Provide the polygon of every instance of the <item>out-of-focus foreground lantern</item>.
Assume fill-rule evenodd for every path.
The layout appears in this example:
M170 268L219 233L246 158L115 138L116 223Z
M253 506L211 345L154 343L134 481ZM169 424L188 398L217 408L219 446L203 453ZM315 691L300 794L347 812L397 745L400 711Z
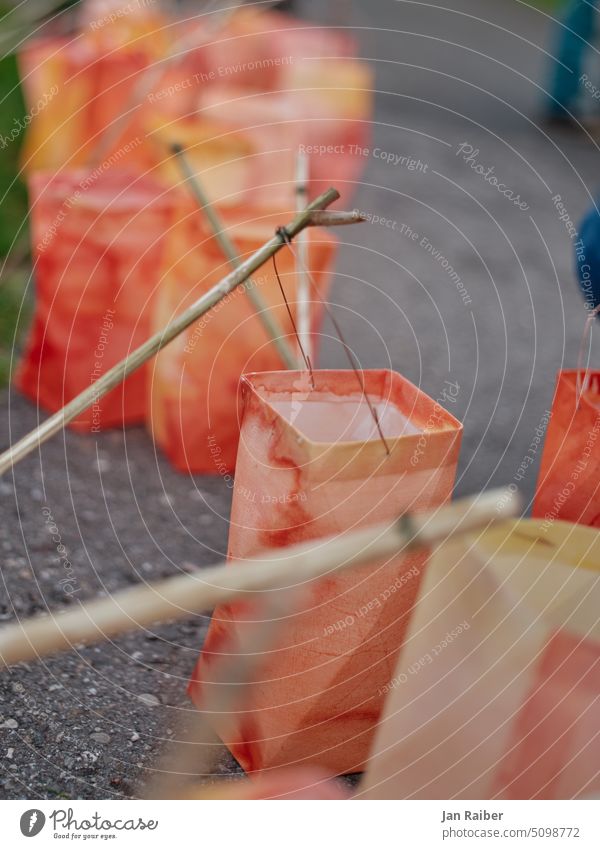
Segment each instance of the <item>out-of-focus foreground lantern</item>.
M233 18L223 34L203 49L205 63L211 74L198 89L197 104L202 118L219 122L232 130L243 131L256 140L262 151L275 151L283 147L308 149L311 157L311 179L314 193L323 189L322 182L342 184L355 181L364 168L364 155L369 141L372 106L373 74L367 62L355 60L356 44L346 34L317 26L274 12L241 9Z
M239 560L263 550L308 541L399 516L402 512L436 507L451 497L462 430L458 421L398 373L383 370L363 372L364 387L384 433L389 455L379 435L356 374L351 371L314 371L314 389L307 375L296 371L245 375L242 381L243 415L230 529L229 556ZM359 771L364 766L383 704L383 690L390 679L418 591L426 556L415 552L319 582L310 588L302 610L292 611L268 657L239 717L228 717L224 741L244 769L251 772L298 763L316 763L337 774ZM194 703L201 706L203 682L211 682L211 665L224 654L236 653L256 612L251 602L218 607L214 613L203 651L189 686Z
M35 312L22 361L15 378L19 389L46 409L55 412L150 336L151 307L158 279L163 234L170 226L173 204L162 188L149 179L110 169L97 176L86 170L66 172L53 176L39 172L30 179L30 198L36 294ZM73 427L86 430L144 421L146 409L146 367L141 368L74 422Z
M431 561L396 670L386 690L389 695L363 785L359 791L360 798L561 799L600 793L600 722L597 708L600 697L600 637L599 608L600 532L558 521L548 529L541 520L523 520L494 526L483 533L471 534L443 545Z
M183 471L222 475L234 471L239 434L237 396L240 377L246 371L283 368L280 355L259 319L247 293L247 289L254 286L284 332L289 346L294 350L296 342L272 263L267 264L253 278L222 301L186 333L165 348L150 367L150 378L148 419L154 438L177 468ZM180 213L166 243L160 289L154 312L154 330L163 327L227 273L228 267L222 249L195 205L182 203ZM287 214L284 208L277 210L244 206L220 210L227 231L241 257L253 252L272 236ZM309 267L322 299L327 297L336 242L331 233L312 227L307 233ZM297 276L293 256L286 249L279 254L277 267L291 310L295 311ZM318 297L312 307L312 333L318 333L323 307Z

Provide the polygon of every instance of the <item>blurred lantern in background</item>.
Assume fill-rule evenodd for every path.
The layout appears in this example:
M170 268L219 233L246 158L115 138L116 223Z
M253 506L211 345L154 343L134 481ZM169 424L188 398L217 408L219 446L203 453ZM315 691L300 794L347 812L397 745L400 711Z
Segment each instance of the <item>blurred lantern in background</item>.
M45 98L49 100L34 118L29 127L21 153L22 169L27 173L42 169L57 169L67 164L73 167L84 164L90 154L93 131L87 119L88 106L94 95L90 78L80 71L91 61L82 48L73 49L68 38L40 38L28 42L18 55L22 85L28 107L31 111Z
M170 24L170 19L161 9L162 4L153 0L138 0L134 3L128 3L123 0L85 0L77 8L79 31L100 49L106 51L148 43L156 53L163 52L168 42L167 34Z
M22 153L23 171L58 169L65 165L72 167L87 165L93 162L104 135L128 114L135 103L135 92L145 72L167 55L170 42L168 20L149 5L133 5L127 14L117 14L122 3L83 3L79 31L72 36L45 36L29 40L18 54L23 87L28 107L35 112ZM108 156L125 144L130 143L137 136L128 130L123 140L118 132L104 154ZM143 141L138 136L137 145ZM43 102L43 108L35 108Z
M91 0L78 7L77 30L70 36L50 30L26 43L19 58L28 104L36 104L46 91L56 92L30 122L22 163L30 180L37 302L34 323L16 385L50 411L58 408L108 368L228 272L221 250L183 188L162 197L160 192L183 184L170 150L175 143L185 149L190 170L198 176L208 198L220 208L242 255L270 238L295 204L296 155L300 146L309 145L309 195L321 188L319 182L355 180L365 161L348 147L363 141L370 114L371 71L366 64L354 60L355 42L345 34L294 19L281 13L252 8L177 15L159 4L125 4L117 0ZM272 371L283 364L244 293L239 292L211 313L192 348L179 338L154 363L152 380L142 370L102 401L101 427L148 420L156 440L179 469L218 473L207 438L215 433L222 449L222 468L233 470L239 430L236 407L237 385L243 370ZM323 297L327 295L336 240L321 231L308 234L308 263ZM257 285L287 335L293 331L273 272L265 267ZM93 352L106 308L114 310L107 351L98 369ZM294 310L297 285L291 256L284 250L279 262ZM322 307L318 299L312 306L312 333L318 333ZM94 424L90 415L77 422L82 429ZM162 243L167 253L161 265Z
M353 184L365 167L363 152L368 143L371 112L372 75L367 65L349 59L310 59L282 67L279 79L279 89L275 91L252 91L238 86L237 82L206 87L200 94L200 114L206 119L220 122L225 127L242 131L256 140L259 147L265 150L288 149L305 151L311 157L311 190L316 193L324 189L323 183Z
M332 535L397 517L405 511L430 509L451 498L462 430L458 421L399 374L383 370L363 372L364 387L379 420L390 454L386 452L356 374L351 371L314 371L314 389L307 374L288 371L243 376L243 414L230 528L229 557L241 560L262 551ZM319 764L336 774L360 771L365 763L383 704L383 691L391 676L417 594L426 555L410 554L320 581L311 588L304 609L291 612L248 697L238 716L228 717L224 741L244 769L251 772L302 762ZM245 632L257 615L251 602L221 606L215 610L200 659L189 687L195 705L202 706L203 682L211 682L211 664L244 644Z
M143 155L148 156L148 167L157 179L170 186L181 183L181 171L170 152L175 143L185 148L187 162L200 181L207 196L215 204L237 206L244 201L250 209L262 205L279 206L288 214L294 195L294 156L291 149L264 149L259 147L255 138L243 131L232 130L216 122L192 117L166 122L156 118L147 125L146 143Z
M241 7L234 14L218 13L181 20L170 18L149 4L124 9L120 2L84 3L75 35L32 38L21 51L19 59L26 98L30 108L47 98L32 120L22 157L24 171L106 163L144 170L162 165L165 151L146 143L147 135L170 121L195 119L188 127L198 133L196 144L213 136L215 122L220 126L209 160L220 146L219 161L225 162L232 142L253 143L257 153L273 159L287 149L293 155L300 144L311 148L314 158L311 169L314 181L355 181L364 164L357 148L367 144L371 105L372 75L368 64L354 60L355 42L344 34L279 14Z
M23 392L51 412L60 408L150 336L151 306L158 282L162 237L171 220L172 202L151 179L111 169L95 176L86 170L66 171L58 175L34 174L29 182L36 295L34 321L30 329L24 356L16 374L16 383ZM86 430L144 421L146 406L146 375L144 366L71 425Z
M321 26L274 11L255 6L242 4L219 31L207 37L207 23L205 18L197 18L197 41L205 43L200 49L202 56L201 62L208 77L202 81L206 83L234 81L236 86L256 91L275 91L281 88L281 72L286 67L310 58L353 57L356 52L356 41L343 31Z
M280 355L260 321L246 293L249 287L256 287L267 306L282 328L292 349L296 347L293 331L272 264L267 264L249 281L237 289L159 354L151 368L148 419L154 438L177 468L183 471L216 474L234 472L239 432L237 393L241 374L250 370L270 370L284 367ZM202 213L191 203L182 202L177 222L170 233L165 246L161 287L154 312L154 329L160 329L216 283L230 270L222 249L210 231ZM244 206L220 209L227 232L242 259L271 238L290 210ZM312 227L307 233L309 266L321 296L327 298L337 241L328 232ZM279 254L277 266L291 309L295 310L296 270L292 254L286 249ZM312 333L318 333L322 316L322 305L318 300L312 306Z

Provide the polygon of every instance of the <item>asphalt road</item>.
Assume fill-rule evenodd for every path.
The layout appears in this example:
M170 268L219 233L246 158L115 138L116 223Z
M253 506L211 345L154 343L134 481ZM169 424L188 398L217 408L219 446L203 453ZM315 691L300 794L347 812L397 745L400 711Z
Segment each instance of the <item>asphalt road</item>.
M357 187L342 187L352 206L388 222L344 230L333 298L362 366L393 366L437 398L448 380L460 387L452 410L465 424L457 490L461 495L512 481L551 400L555 373L561 365L575 366L584 313L572 272L572 242L551 198L559 194L574 222L583 214L597 186L598 149L586 139L546 134L539 120L549 27L548 17L516 0L456 0L433 3L378 1L324 4L316 1L300 4L313 19L344 24L355 30L362 56L372 62L376 77L375 114L363 178ZM68 551L79 598L89 598L217 559L225 551L230 493L218 479L180 476L156 453L144 429L133 429L92 439L68 434L51 442L0 483L0 542L3 582L0 592L0 621L74 603L62 590L63 567L48 529L48 514ZM152 769L159 747L173 736L178 718L189 707L184 690L209 620L201 617L180 625L164 627L39 663L16 667L0 677L0 793L7 798L123 797L132 795ZM4 446L36 424L36 409L16 395L3 394L0 408L0 438ZM341 347L332 337L323 344L322 364L346 367ZM506 197L472 168L473 160L489 169L520 198ZM226 751L219 751L219 769L228 775L238 769ZM533 493L537 465L519 483L528 499ZM420 159L421 165L411 172L401 157Z

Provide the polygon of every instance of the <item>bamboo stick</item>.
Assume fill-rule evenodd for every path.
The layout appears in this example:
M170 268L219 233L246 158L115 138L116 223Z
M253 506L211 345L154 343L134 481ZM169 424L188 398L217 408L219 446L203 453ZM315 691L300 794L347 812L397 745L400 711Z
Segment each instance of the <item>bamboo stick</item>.
M183 147L176 142L172 147L172 152L176 157L189 188L199 207L205 214L210 224L216 239L220 246L225 256L233 268L239 267L241 260L220 216L210 201L199 179L192 169L185 154ZM245 292L252 304L261 323L277 349L285 366L290 369L298 369L298 361L286 339L286 334L257 289L250 287ZM253 280L249 278L251 285Z
M0 475L8 470L92 405L158 352L250 276L285 245L280 235L274 236L180 315L113 367L56 413L0 455ZM307 226L312 226L311 213L316 210L322 210L339 198L339 193L331 187L312 202L284 228L289 238L293 238Z
M194 613L208 610L241 596L280 590L348 568L417 548L429 548L456 534L487 526L492 522L516 515L519 507L519 498L504 490L493 490L475 497L458 501L427 514L407 515L388 523L271 552L243 561L220 565L119 592L107 598L83 604L79 609L48 616L37 616L23 622L10 625L0 630L0 667L70 649L74 644L99 642L155 623L188 618Z

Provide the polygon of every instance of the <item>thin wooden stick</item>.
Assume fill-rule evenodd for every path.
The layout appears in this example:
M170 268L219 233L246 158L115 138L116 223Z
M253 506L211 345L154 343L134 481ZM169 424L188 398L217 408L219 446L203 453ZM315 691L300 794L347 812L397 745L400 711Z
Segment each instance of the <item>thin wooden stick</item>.
M163 329L152 336L148 340L113 367L56 413L0 455L0 475L12 468L15 464L41 445L119 384L128 376L152 357L249 277L283 247L285 243L279 234L272 238ZM340 197L336 189L330 188L316 199L290 223L284 229L292 239L306 227L312 225L311 211L324 209Z
M349 213L344 211L330 210L314 211L311 217L313 225L322 227L344 225L359 223L364 223L367 219L365 215L356 210Z
M313 356L311 333L310 284L305 270L308 264L308 245L307 234L303 233L298 237L297 246L296 276L297 280L297 318L298 338L300 349L312 364ZM305 152L298 150L296 160L296 183L295 187L296 203L296 212L305 207L308 201L308 183L309 161Z
M23 622L10 625L0 630L0 667L70 649L74 644L97 642L161 622L185 619L197 612L211 610L217 605L245 595L285 589L348 568L417 548L429 548L458 533L464 533L517 514L520 498L504 490L493 490L475 497L461 500L426 514L402 516L399 520L267 553L255 558L220 565L119 592L105 599L83 603L79 609L48 616L37 616Z
M176 157L189 188L201 210L203 210L210 224L216 239L220 246L225 256L233 268L239 267L241 260L220 216L210 201L198 177L192 169L181 145L175 142L171 147L173 153ZM249 278L250 287L244 290L255 310L258 318L277 349L285 366L290 369L298 369L298 361L286 339L286 334L257 289L253 287L253 280Z

